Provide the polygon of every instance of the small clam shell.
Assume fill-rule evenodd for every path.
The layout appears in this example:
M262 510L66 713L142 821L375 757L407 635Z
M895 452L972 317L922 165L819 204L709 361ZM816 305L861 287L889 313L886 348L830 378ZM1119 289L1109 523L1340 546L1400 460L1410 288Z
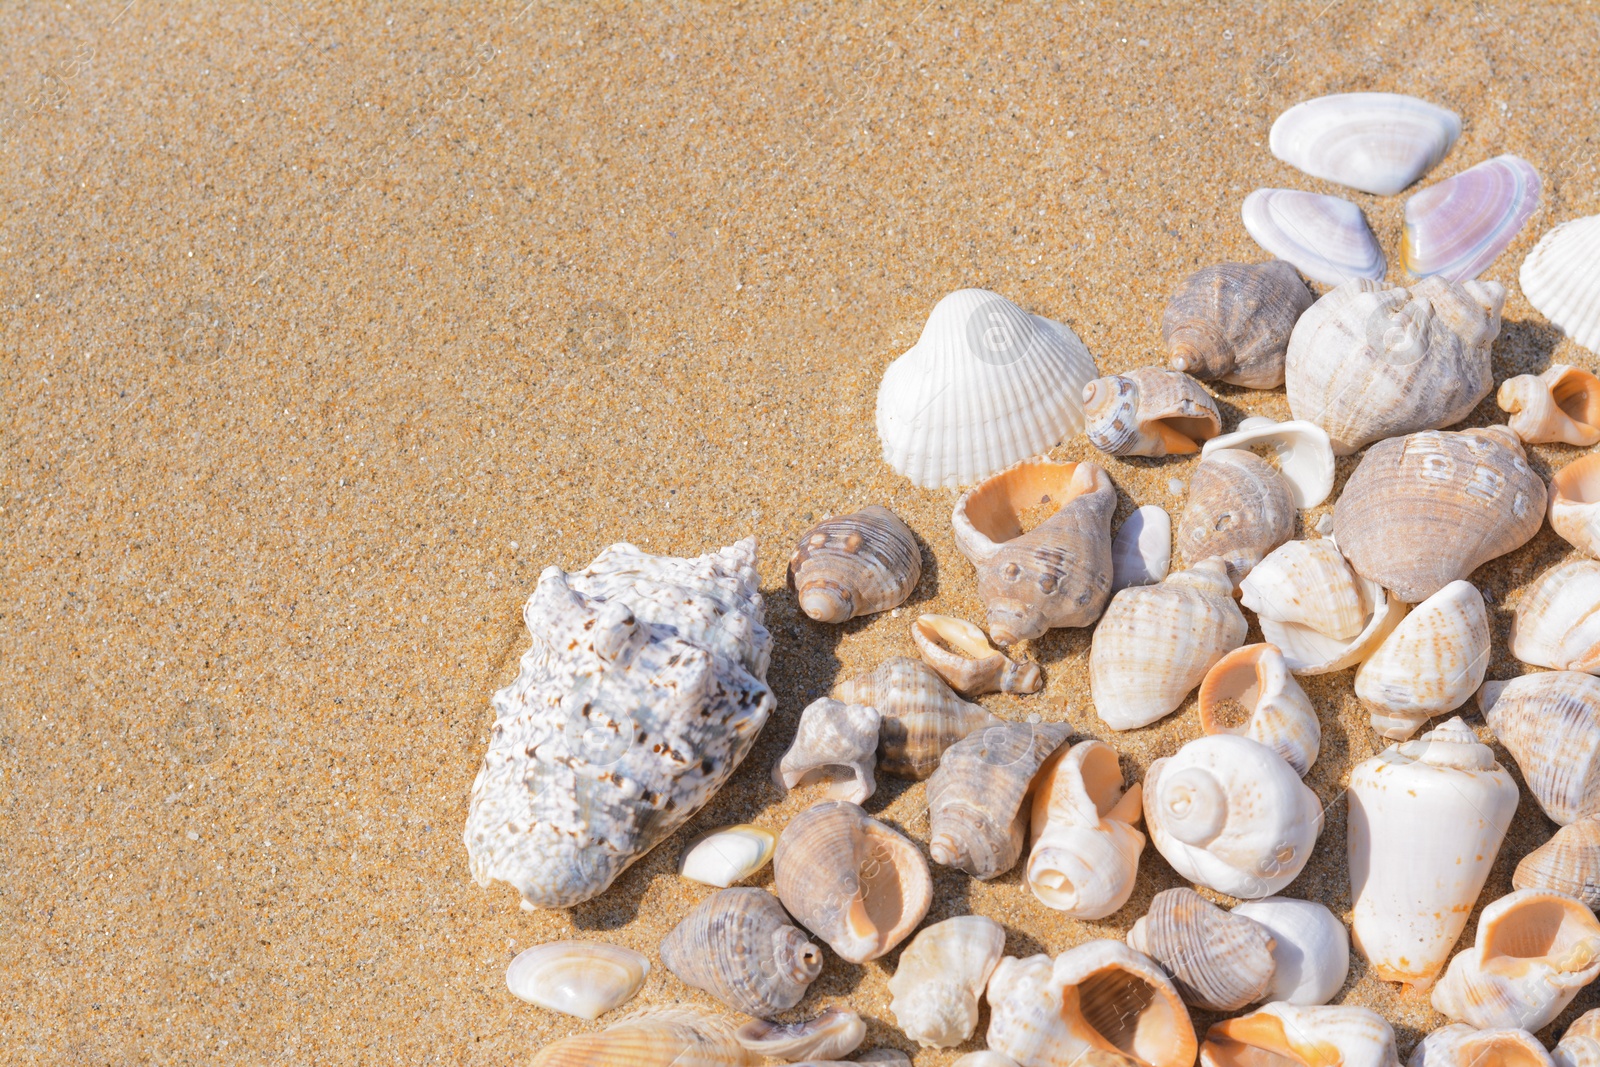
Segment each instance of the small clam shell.
M1112 594L1130 586L1153 584L1164 580L1170 570L1172 530L1170 515L1158 505L1144 505L1131 513L1118 530L1112 546L1113 566Z
M1248 1015L1213 1024L1199 1053L1202 1067L1398 1067L1394 1033L1388 1022L1380 1014L1362 1007L1341 1005L1307 1006L1273 1002Z
M1600 905L1600 815L1587 815L1557 830L1551 839L1522 859L1513 874L1513 886L1519 889L1547 889L1579 899L1592 909Z
M1293 266L1284 260L1260 264L1225 263L1198 271L1186 278L1167 305L1162 318L1162 340L1171 355L1171 367L1203 380L1213 379L1257 389L1273 389L1283 384L1285 352L1294 324L1312 302L1312 295Z
M1600 563L1590 560L1569 560L1548 570L1537 578L1523 596L1516 609L1511 629L1509 644L1512 654L1525 663L1562 670L1573 670L1600 675Z
M1035 777L1031 808L1032 846L1024 876L1029 888L1041 902L1076 919L1101 919L1119 910L1132 894L1145 837L1136 827L1142 815L1142 792L1138 782L1125 789L1115 750L1103 742L1089 739L1067 748L1058 748Z
M1527 787L1549 818L1563 826L1587 815L1600 813L1600 679L1580 672L1560 671L1525 675L1508 682L1486 682L1477 697L1490 728L1518 764Z
M1038 665L1030 661L1014 662L991 646L984 632L972 623L948 615L924 614L912 626L913 639L923 660L959 693L970 697L992 692L1031 694L1041 689L1044 683Z
M760 1061L736 1042L733 1026L724 1020L688 1009L668 1008L641 1011L597 1033L572 1036L546 1046L534 1055L528 1067L709 1067L754 1067Z
M1526 443L1563 443L1587 447L1600 441L1600 379L1585 369L1563 364L1555 364L1539 375L1519 375L1502 382L1496 397L1498 407L1511 414L1508 426Z
M1221 432L1221 418L1214 399L1191 376L1160 368L1148 367L1090 381L1083 391L1086 432L1091 444L1110 455L1155 457L1196 453L1203 442Z
M1266 251L1290 264L1311 279L1329 285L1338 285L1353 279L1382 279L1386 269L1386 259L1359 206L1341 198L1286 189L1257 189L1246 198L1241 210L1242 223L1255 241Z
M1417 1045L1407 1063L1407 1067L1551 1067L1552 1060L1538 1039L1524 1029L1480 1030L1457 1023L1448 1025L1429 1034Z
M1276 967L1271 952L1273 940L1268 930L1257 922L1222 910L1189 888L1174 888L1156 894L1146 914L1133 924L1127 938L1129 946L1152 957L1167 968L1185 1002L1204 1010L1231 1013L1266 997Z
M1259 900L1242 902L1233 908L1232 915L1249 918L1266 927L1273 939L1272 954L1276 968L1265 999L1301 1005L1327 1004L1342 988L1348 975L1350 956L1350 938L1343 924L1327 907L1317 902L1281 897L1270 897Z
M975 1032L979 1013L979 1001L1004 950L1005 930L994 920L969 914L942 921L919 932L900 956L896 971L887 983L892 997L890 1009L904 1034L925 1048L950 1048L965 1042Z
M1481 594L1473 584L1459 580L1450 583L1412 610L1362 665L1355 676L1355 693L1370 713L1372 726L1380 735L1395 741L1408 738L1431 717L1451 711L1467 701L1483 682L1491 652L1487 614Z
M1567 464L1552 476L1549 492L1549 522L1556 533L1591 558L1600 558L1600 454L1589 454Z
M794 1007L821 972L823 960L820 948L795 926L774 897L763 889L743 887L723 890L702 901L663 940L660 951L664 965L687 984L706 991L731 1008L755 1016L771 1016Z
M1249 449L1263 445L1272 449L1278 461L1278 472L1287 486L1294 506L1301 509L1312 508L1323 502L1331 492L1335 474L1335 458L1328 434L1314 423L1298 420L1279 423L1267 418L1255 416L1242 420L1235 432L1214 438L1206 443L1202 450L1202 458L1222 449Z
M1274 156L1309 175L1378 195L1394 195L1418 180L1445 157L1461 133L1461 121L1456 113L1411 96L1389 93L1345 93L1314 98L1289 108L1273 123L1269 143Z
M1111 525L1117 494L1106 472L1096 464L1028 461L1001 472L961 496L952 515L956 543L978 572L978 594L985 604L991 636L1002 646L1040 636L1050 628L1089 625L1100 615L1109 596L1112 576Z
M826 941L842 959L858 964L882 956L909 935L926 914L931 900L932 886L927 864L920 851L907 838L867 815L858 805L834 800L815 805L794 818L780 835L774 862L776 889L785 907L804 926Z
M1355 574L1331 538L1287 542L1264 558L1240 584L1242 605L1257 613L1264 638L1282 651L1287 666L1294 674L1321 674L1346 668L1368 657L1404 616L1405 606L1376 583Z
M881 713L876 707L822 697L808 705L802 713L794 741L773 770L773 779L787 791L817 780L830 782L829 795L861 804L875 791L874 765L879 744Z
M754 875L770 861L776 844L776 836L769 830L749 824L739 824L712 831L699 837L686 848L680 859L679 874L685 879L720 888L727 888Z
M1202 682L1197 696L1202 730L1207 734L1233 734L1248 737L1272 749L1304 777L1320 751L1321 727L1314 705L1290 673L1281 651L1273 644L1263 643L1238 648L1215 663Z
M1457 281L1474 278L1488 267L1517 235L1538 206L1542 183L1536 170L1522 158L1507 154L1488 160L1411 196L1406 203L1401 259L1407 270L1418 276L1439 275Z
M1592 352L1600 352L1600 214L1563 223L1544 235L1522 264L1519 274L1520 285L1529 302L1576 343Z
M843 623L851 618L892 609L908 599L920 579L922 566L920 548L910 529L889 509L874 504L858 512L825 520L803 534L790 559L787 579L806 615L822 623Z
M885 774L922 780L933 773L944 750L976 729L1003 721L979 705L962 700L931 667L921 661L905 657L891 657L872 672L838 684L832 694L837 700L874 707L881 713L878 749L879 767Z
M1556 1067L1600 1067L1600 1009L1593 1009L1583 1014L1568 1027L1559 1044L1553 1052L1552 1059Z
M778 1023L757 1019L742 1026L736 1033L737 1040L750 1052L787 1061L837 1059L849 1054L859 1047L866 1035L866 1026L860 1016L852 1010L834 1007L811 1019L793 1023Z
M961 869L984 881L1009 871L1021 856L1025 843L1028 813L1023 804L1036 771L1069 734L1071 728L1061 723L1005 723L980 729L948 748L927 784L926 797L930 820L930 854L936 863Z
M507 969L506 980L509 990L522 1001L591 1021L632 999L639 991L649 971L649 959L632 950L604 943L567 940L534 946L519 953Z
M1235 587L1268 552L1289 540L1294 531L1295 507L1287 483L1270 464L1250 452L1228 448L1203 457L1191 479L1187 501L1178 525L1176 543L1190 565L1214 556L1223 558Z

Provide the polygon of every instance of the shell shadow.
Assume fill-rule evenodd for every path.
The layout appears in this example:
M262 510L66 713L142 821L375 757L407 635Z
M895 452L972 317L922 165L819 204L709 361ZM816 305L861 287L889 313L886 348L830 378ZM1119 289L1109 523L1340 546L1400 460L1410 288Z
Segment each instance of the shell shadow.
M1508 321L1503 320L1500 332L1493 343L1491 353L1494 381L1498 383L1520 374L1539 374L1551 365L1553 352L1562 340L1562 334L1548 323L1528 320ZM1487 401L1493 407L1493 393Z

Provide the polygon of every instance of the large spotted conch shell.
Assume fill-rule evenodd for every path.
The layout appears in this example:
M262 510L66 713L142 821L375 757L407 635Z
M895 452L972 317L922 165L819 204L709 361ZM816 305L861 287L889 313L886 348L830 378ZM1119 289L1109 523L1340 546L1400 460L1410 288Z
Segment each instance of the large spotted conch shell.
M1162 368L1148 367L1093 380L1084 388L1086 434L1093 445L1112 456L1159 456L1192 454L1221 431L1221 418L1214 399L1191 376Z
M1142 812L1142 791L1138 782L1126 788L1115 750L1099 740L1086 740L1067 748L1059 748L1039 771L1034 782L1031 817L1033 841L1025 871L1025 881L1038 900L1079 920L1102 919L1120 909L1132 894L1145 837L1137 828Z
M1295 323L1313 302L1312 295L1294 267L1281 259L1262 264L1225 263L1202 269L1185 278L1163 312L1162 335L1174 369L1204 380L1216 380L1257 389L1273 389L1283 384L1286 348Z
M854 617L889 610L906 601L920 580L922 565L920 547L910 529L890 510L876 504L855 513L826 519L801 536L788 565L788 583L796 593L802 610L812 619L827 623L842 623Z

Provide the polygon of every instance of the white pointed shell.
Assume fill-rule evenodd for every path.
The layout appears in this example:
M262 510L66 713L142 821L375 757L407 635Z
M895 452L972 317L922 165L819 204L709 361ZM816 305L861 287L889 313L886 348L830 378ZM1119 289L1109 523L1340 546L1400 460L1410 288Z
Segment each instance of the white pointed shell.
M535 1054L527 1067L754 1067L760 1060L741 1046L734 1037L734 1028L726 1020L684 1008L649 1008L632 1015L597 1033L575 1035L549 1044Z
M1600 558L1600 454L1591 453L1567 464L1552 476L1549 492L1549 522L1556 533L1591 558Z
M825 696L814 701L803 710L794 741L773 769L773 779L787 790L818 780L829 782L829 796L863 804L875 791L874 768L879 741L881 714L875 706L848 704Z
M1545 813L1558 824L1566 825L1586 815L1600 813L1600 679L1580 672L1556 671L1525 675L1508 682L1485 682L1477 698L1490 728L1516 761L1526 785Z
M1559 828L1550 840L1524 857L1519 863L1512 877L1513 886L1519 889L1534 888L1551 890L1579 899L1592 909L1600 905L1600 815L1589 815Z
M1273 155L1307 174L1370 193L1387 196L1398 193L1422 177L1445 157L1461 133L1461 119L1453 112L1414 97L1389 93L1348 93L1320 97L1297 104L1278 117L1271 130L1269 142Z
M1460 580L1450 583L1412 610L1362 665L1355 676L1355 692L1370 714L1372 727L1384 738L1404 741L1432 716L1444 714L1464 704L1482 684L1491 653L1488 619L1482 596L1473 584Z
M1153 844L1181 876L1222 893L1248 899L1272 895L1294 881L1308 860L1324 821L1320 801L1286 762L1257 741L1230 735L1213 735L1188 742L1175 756L1156 760L1147 771L1144 786L1145 817Z
M872 504L855 513L829 518L807 530L800 538L789 560L787 581L807 616L824 623L843 623L851 618L892 609L908 599L920 579L922 567L920 546L910 528L888 508Z
M1552 1054L1552 1059L1556 1067L1600 1067L1600 1009L1593 1009L1583 1014L1569 1026Z
M1518 375L1503 382L1496 393L1497 406L1512 415L1507 424L1526 443L1563 443L1586 447L1600 442L1600 379L1585 369L1565 364L1554 364L1539 375Z
M1233 914L1250 918L1267 928L1273 939L1272 953L1276 967L1266 999L1302 1005L1326 1004L1342 989L1349 970L1349 936L1343 924L1327 907L1317 902L1283 897L1270 897L1259 900L1242 902L1234 907Z
M1283 384L1285 349L1294 324L1311 303L1313 297L1293 266L1282 259L1262 264L1224 263L1204 268L1186 277L1167 304L1162 317L1162 340L1171 355L1171 367L1203 380L1215 379L1255 389L1273 389Z
M1016 864L1024 849L1029 812L1024 804L1036 771L1071 731L1065 723L1020 723L995 724L976 731L952 746L942 755L939 767L928 780L925 794L929 820L929 852L935 863L963 870L984 881L1000 876Z
M1228 448L1205 455L1191 477L1186 503L1178 524L1176 544L1191 565L1214 556L1222 558L1235 587L1265 555L1292 537L1296 511L1287 482L1269 463L1249 451Z
M823 969L822 949L793 923L773 894L756 887L727 888L706 898L683 918L663 940L659 949L663 965L686 984L705 991L730 1008L756 1017L769 1017L794 1008Z
M1546 233L1524 261L1519 272L1520 285L1529 302L1576 343L1591 352L1600 353L1600 214L1566 222Z
M986 636L978 626L956 617L936 614L923 614L913 623L912 635L922 659L959 693L971 697L993 692L1029 694L1039 691L1044 685L1039 666L1031 661L1015 662L991 646Z
M655 557L627 544L612 545L578 574L546 567L523 612L533 641L516 680L493 696L496 723L472 792L464 836L473 876L481 886L500 879L517 887L525 908L572 906L602 893L621 872L694 815L738 768L776 703L765 681L772 641L764 626L753 538L698 558Z
M835 685L832 697L846 702L870 706L880 712L878 757L881 772L895 776L923 779L933 773L943 752L951 745L981 727L1004 722L981 706L961 699L934 669L918 659L896 656L885 661L872 671Z
M648 959L635 951L610 944L567 940L535 946L518 953L507 969L506 980L509 990L522 1001L591 1021L632 999L639 991L650 969Z
M1516 608L1510 633L1509 646L1512 654L1522 662L1555 669L1600 674L1600 563L1590 560L1569 560L1546 571L1526 590Z
M1092 940L1066 951L1053 961L1046 955L1002 958L986 991L992 1014L986 1044L1022 1064L1071 1065L1093 1063L1097 1053L1107 1063L1135 1062L1152 1067L1191 1067L1197 1043L1188 1013L1170 979L1157 963L1118 941Z
M855 1011L833 1007L810 1019L792 1023L780 1023L756 1019L740 1027L735 1036L741 1045L751 1052L788 1061L811 1060L835 1060L848 1055L860 1046L866 1035L866 1024Z
M1143 505L1129 515L1118 530L1112 546L1113 569L1112 594L1130 586L1154 584L1165 579L1170 569L1172 536L1171 518L1165 510L1155 505Z
M1180 372L1154 367L1147 367L1093 380L1083 390L1086 432L1091 444L1112 456L1157 456L1193 454L1203 442L1221 432L1221 418L1215 401L1195 379Z
M1315 707L1291 674L1280 650L1269 642L1241 647L1225 656L1212 667L1201 684L1198 697L1199 715L1202 729L1207 735L1232 734L1248 737L1273 750L1304 778L1320 752L1321 728ZM1235 703L1247 718L1241 725L1229 726L1221 717Z
M1200 1055L1200 1067L1399 1067L1393 1030L1383 1016L1366 1008L1343 1005L1307 1006L1273 1002L1248 1015L1215 1024L1209 1030Z
M1393 746L1353 768L1348 790L1347 841L1354 913L1353 938L1377 977L1426 989L1432 984L1460 934L1491 869L1518 803L1518 791L1509 774L1495 762L1494 753L1457 717L1416 740Z
M1537 1032L1555 1018L1584 987L1600 975L1600 923L1588 908L1573 898L1541 890L1517 890L1487 906L1480 916L1475 944L1456 955L1430 997L1434 1008L1446 1017L1482 1029L1523 1029Z
M1322 428L1311 422L1295 420L1280 423L1262 416L1253 416L1242 420L1235 432L1210 439L1202 449L1202 458L1222 449L1251 449L1258 446L1270 447L1278 462L1278 472L1287 486L1294 506L1300 509L1314 508L1323 502L1331 492L1335 474L1335 458L1329 437Z
M951 1048L971 1038L978 1021L979 1001L1004 950L1005 932L996 921L980 916L964 915L942 921L921 931L902 953L894 975L887 981L892 998L890 1009L904 1034L925 1048Z
M771 860L777 837L769 830L749 824L738 824L702 834L684 850L679 862L679 875L685 879L720 888L727 888L754 875Z
M1269 253L1288 262L1307 277L1327 285L1339 285L1353 279L1380 279L1386 271L1386 259L1359 206L1341 198L1286 189L1257 189L1246 198L1241 210L1242 223L1255 241Z
M1032 846L1024 874L1028 887L1041 902L1078 920L1102 919L1120 909L1132 894L1145 837L1136 827L1142 815L1142 791L1138 782L1125 790L1116 751L1102 741L1089 740L1058 750L1036 775L1031 812Z
M1550 1056L1534 1035L1522 1029L1480 1030L1461 1024L1450 1024L1427 1035L1415 1048L1406 1067L1552 1067Z
M1123 730L1141 727L1172 712L1223 655L1242 644L1248 627L1232 597L1232 584L1221 559L1209 559L1156 585L1127 588L1116 595L1097 626L1091 642L1090 665L1092 699L1099 717L1115 729Z
M1129 946L1152 957L1166 968L1186 1002L1205 1011L1231 1012L1266 998L1275 970L1272 935L1265 927L1249 918L1217 907L1192 889L1180 887L1156 893L1145 915L1135 922L1127 937Z
M1490 159L1425 189L1406 200L1401 259L1406 269L1417 276L1441 276L1457 282L1477 277L1509 245L1539 205L1542 182L1536 170L1523 159L1509 154Z
M919 486L929 488L968 486L1025 458L1037 455L1084 428L1081 391L1097 375L1092 357L1071 328L1027 312L998 294L980 289L963 289L944 297L932 312L918 342L886 369L877 395L876 424L885 462Z
M1286 390L1293 418L1312 422L1327 431L1337 455L1349 455L1372 442L1421 430L1442 428L1465 418L1493 387L1490 349L1500 330L1505 289L1495 282L1453 282L1429 277L1408 288L1363 278L1344 283L1323 296L1298 320L1289 344L1286 365Z

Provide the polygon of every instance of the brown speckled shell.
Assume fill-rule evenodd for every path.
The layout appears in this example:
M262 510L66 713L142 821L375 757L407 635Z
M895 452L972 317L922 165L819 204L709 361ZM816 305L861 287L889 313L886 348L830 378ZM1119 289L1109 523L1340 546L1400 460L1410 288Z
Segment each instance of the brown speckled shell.
M1165 309L1162 320L1162 335L1174 368L1203 380L1217 380L1257 389L1272 389L1284 385L1286 349L1295 324L1314 300L1295 268L1280 259L1263 264L1224 263L1197 271L1182 282Z
M1273 549L1288 541L1293 534L1296 510L1287 484L1275 468L1250 451L1226 448L1204 457L1191 478L1186 504L1179 522L1176 541L1190 567L1212 556L1221 557L1236 588L1249 571Z
M842 623L854 617L889 610L906 601L920 580L922 565L920 547L908 526L886 507L872 505L852 514L830 518L812 527L799 540L788 565L788 581L806 614L819 622Z

